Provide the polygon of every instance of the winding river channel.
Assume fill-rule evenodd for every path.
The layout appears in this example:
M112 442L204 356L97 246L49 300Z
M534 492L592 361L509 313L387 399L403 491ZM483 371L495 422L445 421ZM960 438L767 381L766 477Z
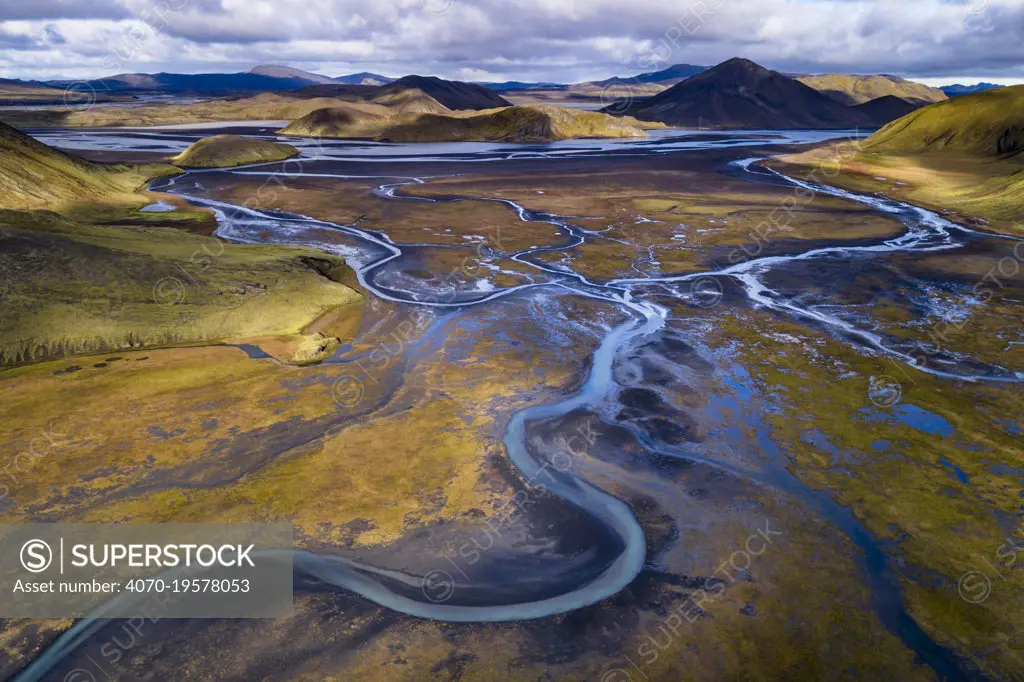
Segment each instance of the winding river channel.
M568 471L555 471L529 446L528 425L585 410L600 413L602 419L614 424L615 363L665 327L670 311L655 301L670 297L688 303L709 290L739 292L752 307L770 310L802 323L812 324L853 345L946 379L974 382L1024 382L1024 374L946 350L937 362L917 363L914 351L855 323L772 289L765 276L803 260L852 261L892 254L956 250L982 235L926 210L881 197L861 195L790 178L756 165L757 157L734 160L725 172L754 182L780 184L858 202L899 220L906 230L897 237L865 244L814 248L796 254L755 257L711 272L627 278L598 283L566 267L534 258L547 251L566 250L599 237L573 223L573 218L535 212L506 199L472 199L501 202L525 222L551 223L566 239L557 246L538 246L511 254L509 258L542 274L539 280L503 289L444 293L405 289L385 272L387 264L402 257L406 248L383 233L290 213L250 209L203 196L203 170L155 182L151 189L180 196L195 205L212 209L218 216L217 236L239 242L275 241L313 246L345 256L365 289L385 301L426 308L464 310L538 289L601 301L625 314L625 321L607 331L590 360L588 373L579 390L557 402L531 406L510 416L504 435L505 452L523 478L575 507L604 529L614 553L595 555L586 579L556 594L538 589L537 597L499 603L436 601L424 597L423 576L381 568L341 556L294 551L296 574L358 594L379 605L415 617L456 622L491 622L536 619L572 611L615 595L628 586L645 566L646 534L628 504ZM352 178L328 169L337 160L380 163L378 196L392 201L448 201L405 196L403 187L430 181L428 177L388 176L388 163L482 163L499 164L508 159L583 158L605 155L658 155L702 149L816 142L845 133L778 133L700 136L658 131L650 140L635 142L578 141L534 148L495 144L379 145L339 143L321 147L295 177ZM863 568L880 621L944 679L968 679L954 654L929 638L904 609L899 586L890 571L887 555L847 509L780 470L773 473L770 484L798 494L844 533L862 550ZM101 132L68 131L36 133L42 141L64 147L148 151L176 151L192 139L179 131L148 132L124 130ZM21 681L39 680L105 624L102 610L68 630L18 677ZM309 228L338 231L352 238L356 248L308 241ZM257 176L282 172L276 165L265 165L215 172ZM450 588L482 596L501 585L456 583ZM647 439L652 454L681 456Z

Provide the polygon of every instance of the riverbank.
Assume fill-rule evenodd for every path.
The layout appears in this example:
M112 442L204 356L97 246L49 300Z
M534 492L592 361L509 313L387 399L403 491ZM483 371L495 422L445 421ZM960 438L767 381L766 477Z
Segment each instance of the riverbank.
M858 143L829 144L796 155L785 155L763 162L767 166L788 175L868 194L879 194L920 206L977 230L997 234L1024 235L1024 176L1024 161L1021 157L995 158L947 151L906 154L862 151Z

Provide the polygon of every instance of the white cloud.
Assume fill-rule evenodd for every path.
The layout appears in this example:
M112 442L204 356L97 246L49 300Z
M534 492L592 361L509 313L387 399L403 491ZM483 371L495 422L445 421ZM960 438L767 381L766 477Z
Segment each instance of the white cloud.
M783 71L881 72L928 78L1024 78L1024 0L681 0L373 0L106 0L86 3L63 0L6 0L0 10L0 40L5 46L0 75L7 77L88 77L100 70L111 74L112 54L119 55L119 71L167 70L191 72L240 70L264 62L316 65L329 74L366 70L395 74L414 72L454 77L480 72L496 79L543 80L577 80L627 74L649 68L652 53L663 59L655 68L674 63L712 64L739 55ZM65 41L43 40L48 24Z

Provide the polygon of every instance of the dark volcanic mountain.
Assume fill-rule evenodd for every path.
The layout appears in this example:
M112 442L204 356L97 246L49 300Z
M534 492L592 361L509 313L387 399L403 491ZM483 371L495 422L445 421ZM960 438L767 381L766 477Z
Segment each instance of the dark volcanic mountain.
M892 95L886 95L852 107L862 114L876 126L881 127L912 112L922 106Z
M623 111L612 106L607 113L632 115L642 120L659 121L671 125L691 127L774 129L834 129L870 126L872 122L854 109L837 102L807 85L745 59L734 58L688 79L645 101L632 104Z
M434 77L412 75L406 76L380 88L377 95L379 97L393 93L397 94L411 89L418 89L453 111L471 109L477 110L511 106L511 103L484 86L456 81L449 81Z

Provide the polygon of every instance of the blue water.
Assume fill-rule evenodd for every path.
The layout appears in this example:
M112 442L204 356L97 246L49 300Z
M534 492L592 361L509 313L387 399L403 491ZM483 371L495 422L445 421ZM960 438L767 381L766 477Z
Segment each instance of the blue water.
M946 419L939 415L912 404L900 403L884 411L870 409L860 410L868 421L895 421L925 433L945 437L951 437L956 430Z
M952 470L961 483L969 484L969 479L965 472L958 466L950 462L944 457L940 459L940 464Z
M934 435L940 435L946 437L953 435L955 429L941 416L911 404L903 403L893 407L893 412L901 422L920 431Z

